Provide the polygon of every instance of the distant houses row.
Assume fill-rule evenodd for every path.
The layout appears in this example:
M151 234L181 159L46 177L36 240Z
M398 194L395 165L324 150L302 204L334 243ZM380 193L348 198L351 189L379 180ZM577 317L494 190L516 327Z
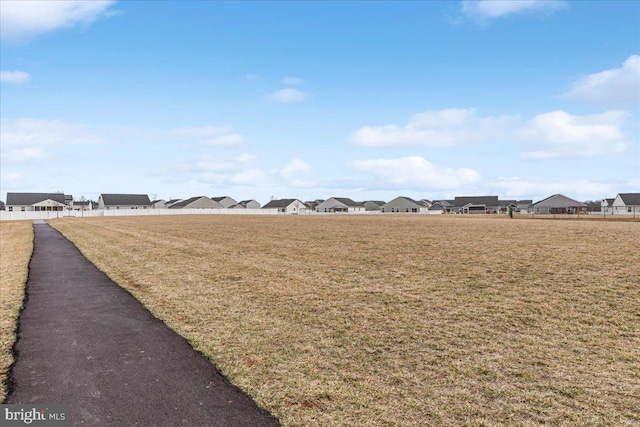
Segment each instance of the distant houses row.
M0 204L0 209L16 212L34 211L97 210L164 209L270 209L275 212L296 214L301 213L362 213L369 212L394 213L490 214L524 213L539 214L571 214L586 213L588 205L560 194L553 195L535 203L531 200L500 200L498 196L455 197L454 199L432 200L424 199L416 200L403 196L397 197L388 202L373 200L357 202L349 198L335 197L304 202L298 199L282 199L272 200L263 206L255 200L246 200L238 201L228 196L215 197L197 196L184 199L162 200L150 200L147 194L101 194L97 202L83 200L75 201L72 196L61 193L10 193L7 196L6 206ZM640 193L619 193L615 198L603 199L600 205L602 214L619 215L640 214Z

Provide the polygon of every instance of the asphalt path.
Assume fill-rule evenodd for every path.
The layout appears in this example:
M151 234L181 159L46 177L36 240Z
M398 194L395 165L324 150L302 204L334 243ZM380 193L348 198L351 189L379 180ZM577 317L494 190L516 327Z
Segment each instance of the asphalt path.
M277 419L256 405L250 397L226 380L206 357L194 350L187 341L158 320L133 297L112 281L83 256L75 246L48 224L34 223L34 250L30 264L26 290L27 298L19 320L18 339L15 346L16 361L11 370L8 403L70 404L72 425L107 426L253 426L279 426Z

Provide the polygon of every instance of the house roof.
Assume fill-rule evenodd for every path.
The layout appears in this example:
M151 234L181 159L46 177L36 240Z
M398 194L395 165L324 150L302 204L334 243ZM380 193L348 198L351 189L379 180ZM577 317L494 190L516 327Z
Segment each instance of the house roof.
M204 197L207 197L205 196L196 196L188 199L177 202L171 205L171 207L184 207L195 201Z
M555 194L533 204L533 206L540 207L544 206L555 207L586 207L587 205L583 203L565 196L561 194Z
M90 202L91 201L85 200L87 201L74 201L74 205L81 206L89 206Z
M223 200L228 198L229 199L234 200L231 197L227 196L222 196L218 197L211 197L212 200L219 202Z
M619 195L623 202L628 206L640 206L640 193L619 193Z
M498 196L474 196L468 197L455 197L453 204L454 207L462 207L470 204L473 205L499 206Z
M349 198L340 198L334 197L333 199L349 207L362 207L363 205L357 202L356 202Z
M410 202L412 204L416 205L420 207L428 207L420 201L417 201L409 197L403 196L399 196L389 202L384 204L384 206L391 205L391 208L400 199Z
M53 200L64 205L65 201L65 195L62 193L7 193L7 197L6 206L23 206L32 205L41 202L45 200Z
M150 206L151 202L149 199L148 195L138 194L101 194L102 200L105 206Z
M435 201L432 203L432 207L436 205L438 205L444 207L452 207L453 205L452 200L437 200L439 201Z
M298 199L279 199L277 200L272 200L262 207L263 209L268 208L283 208L287 207L296 201Z
M373 203L379 206L386 204L386 202L377 200L370 200L362 202L362 204L369 203Z

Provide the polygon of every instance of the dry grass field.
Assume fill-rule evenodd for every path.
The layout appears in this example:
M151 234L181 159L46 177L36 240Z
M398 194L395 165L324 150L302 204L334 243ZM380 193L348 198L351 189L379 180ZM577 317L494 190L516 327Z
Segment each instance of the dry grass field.
M87 257L214 362L234 382L288 426L562 425L640 425L640 225L632 222L512 220L440 216L205 216L63 219L52 221Z
M12 348L15 338L16 319L22 307L24 295L24 289L28 272L28 266L33 247L33 231L31 221L0 222L0 402L4 401L6 394L6 386L5 382L7 370L13 362Z

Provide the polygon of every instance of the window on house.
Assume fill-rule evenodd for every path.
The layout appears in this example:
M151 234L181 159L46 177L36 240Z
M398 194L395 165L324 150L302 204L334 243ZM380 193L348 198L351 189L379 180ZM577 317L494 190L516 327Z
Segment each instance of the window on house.
M628 207L627 208L627 212L631 213L632 211L632 207L630 206Z
M22 206L21 209L21 211L25 211L26 209L26 207Z
M11 206L10 206L8 207L8 211L11 211L9 212L13 211L13 207Z

